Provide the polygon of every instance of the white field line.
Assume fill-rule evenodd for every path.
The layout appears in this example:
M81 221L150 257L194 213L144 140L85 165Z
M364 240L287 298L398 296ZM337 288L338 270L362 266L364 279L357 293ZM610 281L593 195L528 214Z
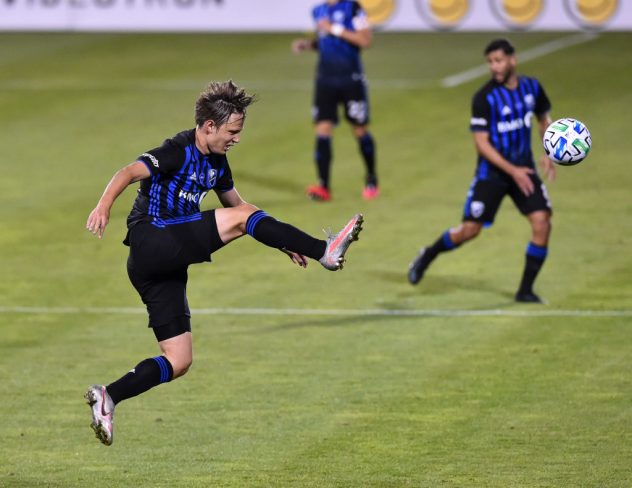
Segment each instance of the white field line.
M525 310L510 310L496 309L474 310L426 309L310 309L288 308L202 308L190 310L193 315L227 315L238 316L242 315L295 316L340 316L429 317L632 317L632 310ZM138 307L27 307L16 306L12 307L0 307L0 314L65 314L69 315L88 314L117 315L136 314L146 314L146 309Z
M539 58L544 56L571 46L588 42L600 36L594 33L581 33L548 42L517 54L519 62L524 62ZM455 87L488 74L489 70L487 64L482 64L471 69L452 75L446 77L441 80L441 86L448 88Z

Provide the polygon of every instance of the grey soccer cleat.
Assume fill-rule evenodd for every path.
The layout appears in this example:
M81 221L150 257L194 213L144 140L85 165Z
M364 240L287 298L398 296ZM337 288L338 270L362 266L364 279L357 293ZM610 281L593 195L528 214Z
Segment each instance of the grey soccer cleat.
M352 242L358 240L358 236L362 228L363 218L362 214L356 214L346 225L341 231L336 234L329 234L326 240L327 243L325 252L323 256L319 261L326 269L333 271L342 269L345 261L345 254Z
M92 411L92 421L91 426L95 433L97 438L104 444L110 446L113 441L113 425L114 403L107 392L106 387L102 385L94 385L89 387L84 396Z

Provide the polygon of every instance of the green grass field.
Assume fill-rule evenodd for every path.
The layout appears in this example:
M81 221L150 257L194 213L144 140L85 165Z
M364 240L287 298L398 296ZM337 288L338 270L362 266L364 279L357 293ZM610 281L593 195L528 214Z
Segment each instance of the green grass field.
M364 61L371 85L373 131L377 140L382 198L366 203L360 198L363 168L346 124L336 130L332 203L316 204L303 197L304 186L314 181L310 108L314 56L295 57L289 51L290 35L154 35L0 34L0 260L0 487L287 487L626 487L632 484L632 311L630 131L632 34L611 34L520 65L521 71L539 77L554 104L553 117L574 116L585 122L593 134L593 152L581 166L559 169L557 181L548 185L555 209L554 230L548 259L535 288L550 304L531 306L513 304L530 230L508 200L493 227L461 250L438 259L417 288L406 283L406 268L418 249L458 222L476 158L468 128L470 99L484 77L447 90L439 80L482 63L481 51L491 34L378 34ZM135 193L130 189L117 201L105 239L99 241L85 231L85 221L113 172L180 130L191 127L194 99L208 81L232 78L258 94L240 144L229 155L237 187L246 200L317 236L325 226L339 227L357 210L365 213L366 227L343 272L330 274L314 263L302 271L281 254L246 237L215 254L213 265L197 265L190 270L189 299L192 309L253 308L348 311L343 314L193 314L195 361L188 376L118 406L114 446L107 448L94 439L82 395L89 383L112 381L158 349L125 271L124 223ZM512 34L519 53L569 34ZM362 315L361 310L410 311L418 316ZM208 196L206 209L217 203Z

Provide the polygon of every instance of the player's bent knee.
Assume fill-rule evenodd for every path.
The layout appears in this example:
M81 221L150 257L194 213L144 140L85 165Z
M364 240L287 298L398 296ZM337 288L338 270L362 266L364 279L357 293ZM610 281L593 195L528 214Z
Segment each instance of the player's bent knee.
M333 123L329 121L319 121L316 125L316 132L317 136L322 137L331 137L333 133Z
M482 229L482 225L476 222L466 222L460 226L460 232L461 242L468 241L477 237L480 233Z
M171 338L159 342L160 348L163 354L170 363L173 373L173 378L176 378L185 374L192 364L192 346L191 333L187 331Z
M190 368L192 364L192 357L184 358L168 358L173 368L173 377L174 379L178 377L182 376L186 374Z
M550 232L552 226L550 216L547 214L536 216L531 218L531 222L533 233L539 235L548 235Z
M550 235L552 226L550 222L545 221L543 222L539 222L533 225L532 227L534 238L534 240L545 242L547 241Z
M466 236L465 240L470 240L475 238L479 235L481 231L481 227L479 226L480 227L475 227L467 230Z
M246 224L250 215L259 210L256 206L245 203L238 206L219 209L215 210L216 221L220 237L225 244L234 239L245 235L246 231Z
M191 365L190 363L189 366L185 367L182 368L176 371L174 371L174 379L185 375L188 372Z
M353 128L353 133L356 138L361 138L365 136L367 134L368 130L366 126L364 125L355 125Z
M238 217L235 223L237 228L239 228L244 235L246 232L246 224L250 216L254 213L259 210L256 206L249 204L244 204L234 208L238 211Z

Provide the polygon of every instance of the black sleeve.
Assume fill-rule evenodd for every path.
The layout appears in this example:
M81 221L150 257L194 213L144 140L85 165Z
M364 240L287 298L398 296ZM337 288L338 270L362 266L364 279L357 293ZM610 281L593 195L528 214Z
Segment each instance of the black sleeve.
M491 117L490 106L483 92L477 92L472 99L472 110L470 124L470 131L474 132L479 131L483 131L488 132Z
M538 87L538 91L536 97L534 112L538 116L550 111L551 109L551 104L549 99L542 85L537 82Z
M137 160L146 164L152 175L157 174L169 174L178 171L184 163L186 156L184 148L174 143L168 138L160 147L152 149L140 155Z

